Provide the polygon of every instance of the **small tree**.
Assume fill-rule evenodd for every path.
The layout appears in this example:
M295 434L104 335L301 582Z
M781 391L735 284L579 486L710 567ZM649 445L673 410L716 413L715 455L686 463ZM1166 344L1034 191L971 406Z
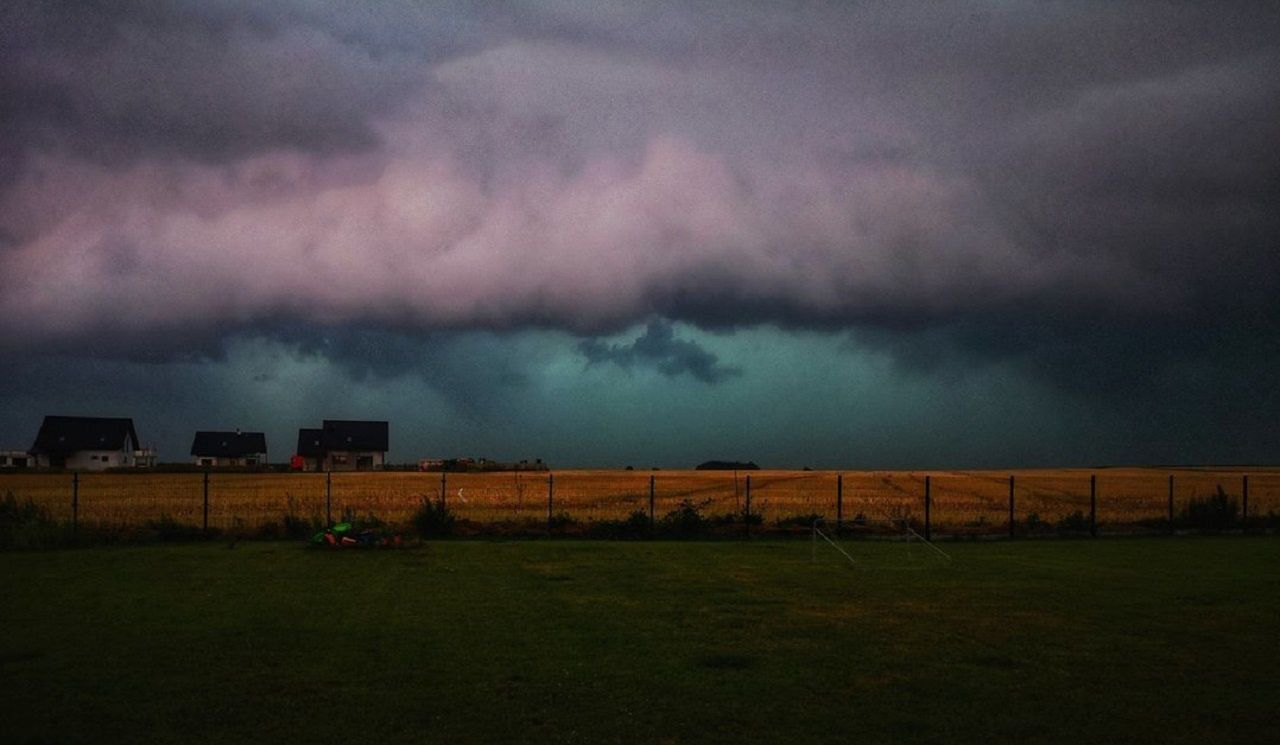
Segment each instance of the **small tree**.
M1239 506L1235 498L1226 493L1219 483L1214 494L1202 499L1192 498L1183 514L1186 522L1192 527L1203 530L1220 530L1229 529L1238 525L1239 515Z
M453 533L456 517L448 507L443 497L438 497L434 499L423 497L419 507L413 517L413 524L416 531L420 536L429 538L447 536Z

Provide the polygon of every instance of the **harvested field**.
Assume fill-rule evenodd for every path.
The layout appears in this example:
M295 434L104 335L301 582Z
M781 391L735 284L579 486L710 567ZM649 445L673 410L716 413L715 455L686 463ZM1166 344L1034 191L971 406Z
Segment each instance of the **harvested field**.
M706 516L740 514L747 508L749 474L751 508L768 526L787 519L818 515L835 522L839 479L844 525L869 530L885 528L894 520L923 521L925 478L930 480L932 525L936 531L955 533L1002 533L1008 528L1011 475L1017 522L1024 530L1076 524L1090 512L1090 475L1097 477L1097 522L1104 530L1163 526L1169 514L1170 475L1175 516L1183 513L1192 499L1205 499L1220 487L1239 502L1247 474L1250 516L1280 513L1280 469L1113 468L998 471L755 471L751 472L574 470L553 472L447 473L443 491L451 509L462 519L482 523L537 523L547 520L549 490L552 512L582 523L622 519L638 510L647 511L652 477L655 513L661 517L688 499ZM81 522L126 525L166 519L194 526L203 521L204 477L200 472L80 473L77 500ZM283 520L286 514L309 519L326 515L326 475L322 473L212 473L209 478L209 525L217 528L254 527ZM424 497L437 498L442 492L441 473L385 472L331 474L331 514L374 515L391 523L407 521ZM33 500L59 519L71 518L73 476L68 473L9 473L0 473L0 493Z

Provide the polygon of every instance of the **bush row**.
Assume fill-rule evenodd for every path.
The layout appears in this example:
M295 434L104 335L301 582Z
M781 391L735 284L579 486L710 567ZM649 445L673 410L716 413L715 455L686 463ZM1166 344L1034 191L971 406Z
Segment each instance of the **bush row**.
M423 538L483 536L508 537L568 536L607 539L686 539L742 536L746 532L780 535L807 533L815 523L823 524L823 529L833 533L836 527L819 514L791 516L766 525L760 513L707 514L708 501L683 500L675 509L652 519L641 509L622 519L581 521L562 511L549 519L481 523L460 518L441 499L424 498L408 525L390 525L372 514L360 515L344 510L338 521L385 531L405 531ZM238 520L230 529L205 531L167 517L131 525L82 524L75 531L68 522L53 519L46 510L30 500L20 501L11 492L0 498L0 550L52 548L76 544L140 543L223 538L307 539L327 526L321 515L284 514L280 520L250 526ZM1220 488L1214 496L1191 500L1175 521L1176 529L1208 532L1247 529L1268 532L1280 532L1280 515L1250 516L1249 525L1243 527L1238 501ZM843 522L841 535L902 534L907 527L922 533L924 525L909 510L899 509L877 520L860 513ZM1032 512L1014 526L1020 534L1079 534L1089 531L1089 517L1080 510L1052 523ZM948 524L946 536L998 531L979 521L956 530ZM1167 525L1165 521L1151 520L1147 526L1154 529Z

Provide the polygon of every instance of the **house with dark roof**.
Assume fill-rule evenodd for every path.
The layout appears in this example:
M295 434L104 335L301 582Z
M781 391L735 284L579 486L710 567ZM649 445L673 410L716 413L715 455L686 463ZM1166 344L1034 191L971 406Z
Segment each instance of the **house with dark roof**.
M261 432L243 432L238 429L232 432L222 431L196 431L190 453L195 459L196 465L208 467L251 466L265 465L267 461L267 448L265 434Z
M291 467L295 470L314 471L321 470L320 463L323 458L322 437L322 429L302 428L299 430L298 441L295 454L291 459Z
M29 453L36 459L36 466L82 470L101 470L139 465L149 465L147 451L140 447L138 437L131 418L113 418L66 416L45 416Z
M0 450L0 470L11 469L22 469L33 468L35 465L35 460L26 450Z
M299 429L298 446L292 463L296 469L314 471L375 470L384 467L386 453L389 448L389 427L386 421L324 420L320 429Z

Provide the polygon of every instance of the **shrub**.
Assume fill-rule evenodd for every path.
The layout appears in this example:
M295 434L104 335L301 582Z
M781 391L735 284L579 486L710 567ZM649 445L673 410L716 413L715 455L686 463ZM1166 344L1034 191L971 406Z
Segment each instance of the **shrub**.
M0 549L31 549L51 547L67 541L68 533L65 527L52 519L46 509L36 504L30 498L20 502L11 492L7 492L0 502Z
M631 539L645 537L651 535L652 529L649 515L645 510L634 510L625 520L604 520L593 523L587 533L594 537Z
M1203 530L1222 530L1237 527L1239 522L1239 506L1236 500L1225 492L1221 485L1218 485L1215 494L1203 499L1192 498L1183 514L1183 521L1192 528Z
M815 522L825 522L825 516L815 513L804 515L799 515L781 518L776 521L776 525L781 528L788 527L800 527L811 528Z
M568 513L563 510L554 514L548 522L548 527L553 531L560 531L562 532L576 524L576 520Z
M686 498L680 502L676 509L663 516L660 523L660 529L663 533L683 538L699 536L708 532L712 522L702 514L702 509L709 505L711 501L695 502Z
M273 520L267 520L260 524L252 534L254 538L275 540L284 537L289 537L286 526L281 522ZM285 522L290 517L285 515Z
M1062 532L1084 532L1090 530L1090 522L1088 517L1082 511L1078 510L1061 519L1058 523L1058 530Z
M451 535L455 529L456 517L447 505L442 496L434 499L423 497L420 505L413 517L412 522L417 533L423 537L441 537Z
M359 530L371 529L376 530L384 530L388 528L388 523L372 512L366 512L364 516L349 521Z
M1037 512L1032 512L1023 519L1022 524L1025 531L1030 532L1036 532L1042 530L1047 526L1046 522L1041 519Z
M325 527L320 515L313 514L310 518L299 515L298 504L291 494L286 494L286 511L282 518L281 527L284 536L296 539L307 539Z
M305 540L324 528L323 522L319 517L305 518L292 513L288 513L283 516L282 525L283 534L289 538Z
M154 539L162 542L179 541L189 541L201 538L203 534L200 527L180 523L168 515L162 515L159 519L147 521L144 525L145 530L149 532Z

